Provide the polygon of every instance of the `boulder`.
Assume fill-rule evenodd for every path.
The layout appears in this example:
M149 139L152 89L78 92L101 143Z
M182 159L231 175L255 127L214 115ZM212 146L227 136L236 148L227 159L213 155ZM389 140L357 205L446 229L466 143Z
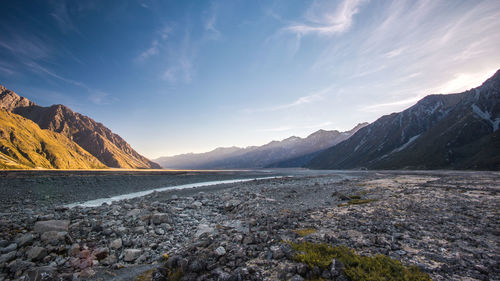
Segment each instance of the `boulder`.
M30 245L33 242L34 238L33 234L29 233L22 235L21 237L16 240L16 244L17 243L19 247L22 247Z
M123 260L127 262L132 262L136 260L142 253L142 250L140 249L128 249L124 250L124 255Z
M27 258L34 261L41 260L46 256L47 256L47 251L45 248L36 246L27 251Z
M122 246L122 240L123 239L119 238L114 240L110 243L110 246L111 248L116 250L121 248Z
M46 243L57 244L60 242L65 240L67 233L68 232L49 231L42 233L40 240Z
M70 222L69 220L50 220L46 221L39 221L35 223L34 227L34 231L41 234L49 231L64 232L68 232L68 230Z
M9 262L14 259L16 258L17 253L16 251L12 251L12 252L7 253L0 256L0 264L3 264Z
M169 215L166 213L153 213L151 216L151 222L156 225L163 223L168 222L169 218Z
M98 259L96 260L102 260L107 257L109 253L109 249L105 247L101 247L99 248L98 248L93 251L93 255Z
M215 252L218 256L222 256L226 254L226 251L224 247L221 246L219 247L215 250Z

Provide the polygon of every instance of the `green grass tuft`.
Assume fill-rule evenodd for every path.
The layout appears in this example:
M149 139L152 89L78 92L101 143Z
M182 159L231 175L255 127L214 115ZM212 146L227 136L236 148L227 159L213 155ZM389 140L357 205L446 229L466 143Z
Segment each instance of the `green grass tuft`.
M306 228L302 229L297 229L292 231L299 235L303 237L304 237L313 233L317 232L317 230L312 228Z
M342 207L352 205L357 205L364 204L377 201L377 199L352 199L345 203L343 203L338 205L338 207Z
M301 243L290 243L292 247L296 252L294 260L305 264L312 268L316 266L322 270L329 269L333 258L338 260L344 264L343 272L349 280L369 281L395 281L399 280L406 281L427 281L432 280L427 274L421 271L417 267L413 266L408 267L403 265L398 261L383 255L369 256L363 256L355 254L352 250L344 246L340 246L332 247L326 244L306 242Z

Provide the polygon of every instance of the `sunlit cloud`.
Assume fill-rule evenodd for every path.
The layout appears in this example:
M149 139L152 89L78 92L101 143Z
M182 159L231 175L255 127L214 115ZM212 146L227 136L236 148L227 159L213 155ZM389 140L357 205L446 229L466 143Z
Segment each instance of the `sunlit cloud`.
M437 87L431 90L437 93L446 94L461 92L481 85L485 80L493 75L498 69L490 69L483 72L459 73L455 74L452 79Z
M387 112L388 110L395 109L400 109L404 107L405 106L409 106L416 103L419 100L424 96L418 96L416 97L412 97L407 99L390 102L376 103L361 107L359 111L376 112Z

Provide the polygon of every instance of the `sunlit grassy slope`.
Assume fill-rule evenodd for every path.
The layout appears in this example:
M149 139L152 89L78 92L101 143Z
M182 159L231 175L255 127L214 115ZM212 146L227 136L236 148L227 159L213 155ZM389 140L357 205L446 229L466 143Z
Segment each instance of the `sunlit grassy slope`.
M99 160L83 149L77 144L61 134L46 130L41 129L37 124L16 114L10 113L0 108L0 169L30 169L34 168L77 169L90 169L107 168Z

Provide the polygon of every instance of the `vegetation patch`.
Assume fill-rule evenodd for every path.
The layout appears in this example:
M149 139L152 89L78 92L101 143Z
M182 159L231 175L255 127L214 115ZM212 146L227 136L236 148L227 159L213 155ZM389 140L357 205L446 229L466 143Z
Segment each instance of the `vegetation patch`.
M179 267L178 269L174 271L175 270L170 271L169 269L168 278L167 280L174 281L180 281L184 275L182 270Z
M148 281L152 279L152 275L155 270L153 269L151 269L147 271L136 277L138 278L134 279L137 281Z
M345 203L339 204L338 207L342 207L352 205L357 205L364 204L372 202L377 201L377 199L362 199L358 198L356 199L352 199Z
M304 237L313 233L317 232L317 230L312 228L306 228L302 229L297 229L292 231L299 235L303 237Z
M353 280L394 281L398 280L409 281L427 281L432 280L428 275L415 266L404 266L398 261L383 255L367 256L358 255L352 250L344 246L340 246L332 247L326 244L320 243L302 242L304 243L290 243L295 252L294 260L305 264L311 268L316 266L322 270L329 269L332 263L332 259L336 259L343 264L343 272L349 280Z

